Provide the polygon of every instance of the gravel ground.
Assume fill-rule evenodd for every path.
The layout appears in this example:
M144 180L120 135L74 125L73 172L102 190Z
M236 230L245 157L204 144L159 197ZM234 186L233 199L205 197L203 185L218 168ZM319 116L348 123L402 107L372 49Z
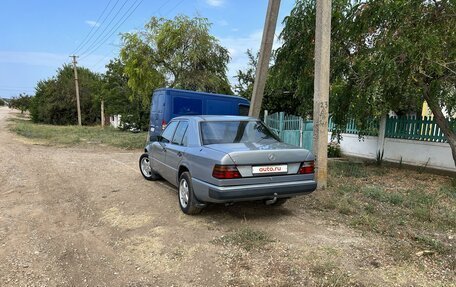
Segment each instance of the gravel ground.
M180 212L175 188L162 181L150 182L143 180L137 167L137 160L141 151L128 151L96 145L92 147L59 147L45 146L11 134L7 128L7 119L17 112L0 107L0 286L395 286L448 286L454 283L448 278L435 278L419 265L388 261L386 242L374 235L364 235L344 225L321 218L316 213L303 210L299 205L306 197L291 200L282 207L273 208L257 203L245 203L232 206L211 206L199 216L186 216ZM239 230L249 230L236 237L239 242L223 240L227 236L236 235ZM243 242L259 240L253 249L243 248ZM255 232L265 235L268 239L263 241ZM252 238L243 238L244 234L253 234Z

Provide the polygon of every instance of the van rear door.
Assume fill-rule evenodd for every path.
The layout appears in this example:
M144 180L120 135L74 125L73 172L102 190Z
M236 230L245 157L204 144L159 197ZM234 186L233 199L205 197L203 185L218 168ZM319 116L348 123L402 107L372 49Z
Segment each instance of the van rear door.
M150 126L149 133L151 142L152 141L156 140L156 136L160 135L162 130L161 125L163 120L164 108L164 104L165 96L164 92L160 91L161 92L155 92L153 95L152 99L152 103L150 115Z

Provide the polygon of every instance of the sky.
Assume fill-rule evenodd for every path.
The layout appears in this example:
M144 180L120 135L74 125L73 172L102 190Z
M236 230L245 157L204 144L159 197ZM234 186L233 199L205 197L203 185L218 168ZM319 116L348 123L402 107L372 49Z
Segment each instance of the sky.
M79 55L78 64L97 72L104 72L106 63L111 59L118 56L120 41L119 33L141 30L152 16L172 18L180 13L192 17L206 17L212 25L210 31L230 53L231 59L228 69L228 76L232 84L236 82L233 77L238 70L246 67L248 60L245 54L248 49L259 50L265 18L268 0L96 0L63 1L59 0L2 0L0 11L0 97L10 98L24 92L33 96L37 81L55 76L57 68L71 61L69 56L73 54ZM290 12L294 4L294 0L282 0L281 4L276 32L275 48L281 44L277 37L283 27L282 21Z

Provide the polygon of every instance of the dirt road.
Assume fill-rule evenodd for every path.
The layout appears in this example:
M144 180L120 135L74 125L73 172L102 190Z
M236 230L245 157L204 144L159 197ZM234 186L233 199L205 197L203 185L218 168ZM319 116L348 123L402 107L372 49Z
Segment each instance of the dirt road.
M148 182L142 179L137 167L137 160L141 151L134 152L96 146L92 148L69 148L45 146L34 144L9 132L7 119L14 113L6 108L0 108L0 286L253 286L327 286L358 285L408 285L415 276L422 277L419 282L427 282L426 277L412 266L395 266L395 271L388 266L388 262L382 262L382 268L372 262L384 252L383 243L377 238L364 237L347 227L323 220L301 208L304 198L294 199L280 208L270 208L257 203L210 207L198 216L184 216L179 209L175 189L164 182ZM242 229L260 231L268 237L263 246L249 251L234 244L225 244L223 239Z

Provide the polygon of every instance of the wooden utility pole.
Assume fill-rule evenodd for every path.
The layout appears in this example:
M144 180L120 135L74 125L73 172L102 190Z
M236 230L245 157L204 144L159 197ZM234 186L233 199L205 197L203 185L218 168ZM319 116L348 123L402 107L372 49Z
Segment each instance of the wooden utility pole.
M280 0L269 0L264 28L260 50L259 60L256 68L256 72L252 98L250 107L249 112L249 116L256 117L258 118L260 114L264 90L267 77L270 59L272 48L275 32L276 25L280 6Z
M76 95L77 107L78 121L78 125L80 126L82 125L81 116L80 102L79 91L79 86L78 79L76 63L77 64L76 58L78 57L76 55L72 55L73 61L74 75L75 83Z
M314 89L314 114L313 118L314 124L314 153L316 157L316 179L318 184L318 188L325 189L327 185L327 155L328 133L329 84L330 66L330 46L331 24L331 0L317 0L316 11L316 24L315 47L315 66Z

